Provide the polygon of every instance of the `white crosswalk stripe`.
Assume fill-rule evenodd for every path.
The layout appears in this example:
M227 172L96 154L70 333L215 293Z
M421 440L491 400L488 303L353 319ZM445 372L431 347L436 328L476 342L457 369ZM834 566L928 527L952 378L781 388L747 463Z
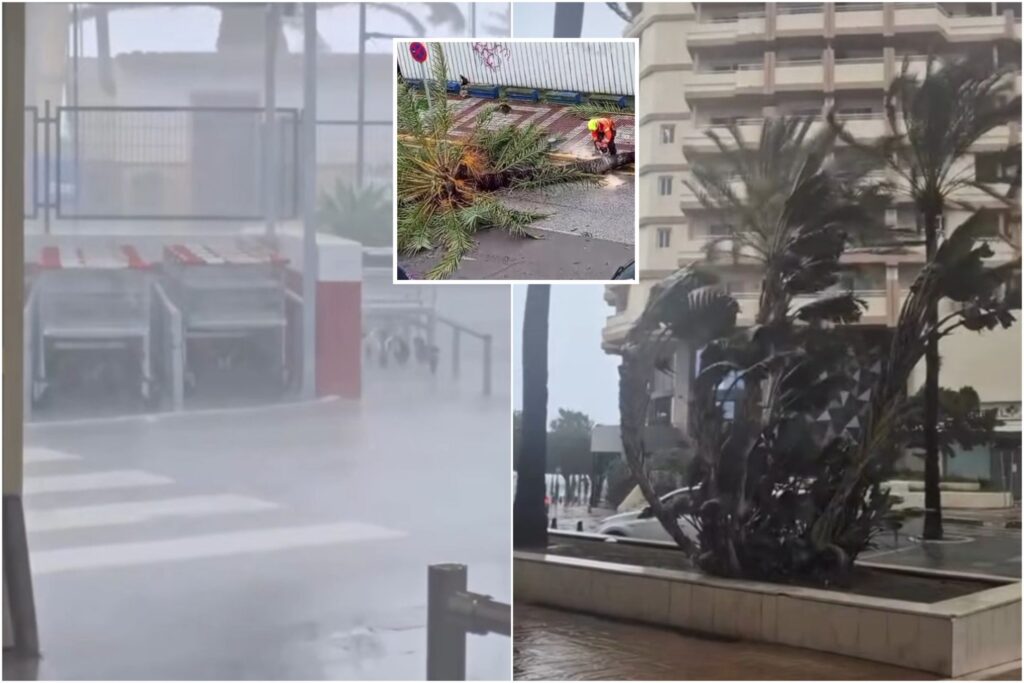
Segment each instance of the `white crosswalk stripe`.
M80 461L82 456L80 456L62 451L45 448L31 447L24 448L24 463L28 465L40 463Z
M91 569L132 566L276 551L294 548L330 545L341 543L398 538L404 533L374 525L354 522L342 522L334 524L291 526L214 534L209 534L154 541L97 545L34 552L31 559L34 574L44 574Z
M36 532L123 525L144 522L160 518L177 517L197 517L266 510L278 508L276 504L253 498L226 494L222 495L200 495L135 502L125 502L30 511L26 516L26 525L29 532Z
M79 454L46 448L27 448L27 463L55 463L46 467L47 474L25 476L23 491L26 497L26 525L29 533L33 574L41 575L248 555L339 544L401 538L405 532L356 521L282 524L285 506L259 498L228 493L205 493L175 494L180 485L170 477L142 470L128 469L85 471L89 462ZM175 520L201 520L196 533L187 534ZM92 494L89 501L71 500L66 497L87 492Z
M28 495L47 493L102 490L107 489L166 485L174 482L169 478L138 470L111 470L107 471L78 474L37 476L24 477L23 494Z

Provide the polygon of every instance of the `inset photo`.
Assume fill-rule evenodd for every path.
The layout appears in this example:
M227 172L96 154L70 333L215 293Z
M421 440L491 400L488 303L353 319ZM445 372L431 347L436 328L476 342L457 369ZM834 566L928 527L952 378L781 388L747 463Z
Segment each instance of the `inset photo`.
M616 280L635 281L638 214L635 174L635 129L638 55L636 39L503 39L498 42L452 39L411 41L395 39L395 215L396 279L525 282L584 281L602 283Z

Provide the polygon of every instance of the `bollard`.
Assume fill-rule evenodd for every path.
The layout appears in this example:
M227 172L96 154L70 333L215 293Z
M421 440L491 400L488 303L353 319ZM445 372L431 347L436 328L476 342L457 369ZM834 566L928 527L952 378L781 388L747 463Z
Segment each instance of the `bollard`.
M484 373L483 382L483 392L484 396L490 396L492 391L491 384L492 360L492 337L488 335L484 337L484 352L483 369Z
M576 527L576 531L579 532L583 532L584 530L583 523L582 521L578 521Z
M460 339L461 341L460 330L457 328L453 328L453 347L452 366L453 376L455 379L459 379L460 369Z
M557 518L553 517L551 520L550 528L553 529L557 529Z
M430 565L428 570L427 661L427 680L465 680L466 633L458 618L450 612L449 607L453 599L458 593L467 591L467 571L465 565L453 564Z

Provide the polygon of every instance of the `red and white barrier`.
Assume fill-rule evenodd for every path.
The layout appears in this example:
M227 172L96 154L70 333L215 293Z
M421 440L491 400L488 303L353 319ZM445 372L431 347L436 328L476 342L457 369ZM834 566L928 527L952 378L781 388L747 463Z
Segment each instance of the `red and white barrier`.
M361 394L361 361L362 331L361 327L362 265L362 247L359 243L331 235L317 234L317 242L319 258L316 297L316 396L336 395L357 399ZM289 263L289 285L297 294L302 292L303 248L301 231L285 230L278 232L279 247Z

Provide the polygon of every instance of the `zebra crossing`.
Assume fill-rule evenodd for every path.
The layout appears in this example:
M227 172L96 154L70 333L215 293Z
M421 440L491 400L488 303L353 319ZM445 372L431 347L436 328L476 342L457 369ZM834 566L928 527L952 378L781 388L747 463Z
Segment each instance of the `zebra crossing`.
M350 543L396 539L407 535L402 531L354 520L296 523L284 504L234 492L188 490L170 477L140 469L96 469L82 454L32 446L25 447L24 501L33 575L44 575L266 553Z

